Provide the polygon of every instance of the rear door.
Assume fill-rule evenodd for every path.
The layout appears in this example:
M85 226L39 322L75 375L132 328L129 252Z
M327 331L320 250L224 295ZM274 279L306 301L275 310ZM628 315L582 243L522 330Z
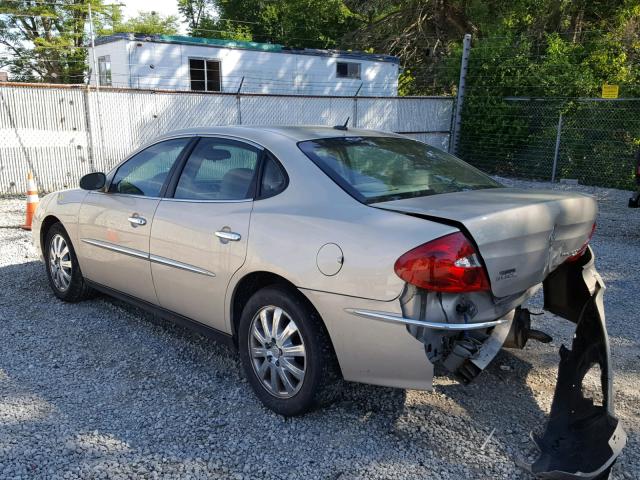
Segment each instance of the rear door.
M81 206L78 227L80 241L78 247L83 274L89 279L100 284L157 305L149 261L149 238L152 219L169 176L191 138L178 138L157 143L134 155L121 165L114 175L106 192L90 192Z
M162 307L225 332L224 299L231 276L245 261L249 228L259 162L262 152L260 147L234 140L214 137L202 137L184 164L181 172L177 171L165 198L160 201L153 220L150 242L151 269L159 303Z

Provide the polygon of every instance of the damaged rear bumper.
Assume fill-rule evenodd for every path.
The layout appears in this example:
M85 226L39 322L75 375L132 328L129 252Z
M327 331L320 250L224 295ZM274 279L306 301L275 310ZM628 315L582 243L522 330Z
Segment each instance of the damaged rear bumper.
M544 283L545 309L576 324L576 329L570 350L563 345L560 349L560 361L557 381L549 418L542 435L531 435L539 451L539 457L526 467L531 473L541 478L554 479L587 479L608 478L609 471L626 443L626 435L619 421L614 415L613 396L613 377L608 336L606 330L603 297L605 286L595 268L593 252L590 248L578 262L563 264L548 276ZM595 365L599 366L602 395L602 405L595 405L593 399L583 397L582 384L586 374Z
M603 297L605 286L595 268L593 252L590 247L579 261L563 264L551 273L543 283L545 310L577 324L571 347L561 346L558 377L549 418L541 435L531 435L539 451L539 456L533 463L520 465L537 477L548 479L605 479L626 442L626 434L614 414L613 401L613 378L608 337L606 330ZM402 325L414 337L422 342L430 364L440 363L465 383L472 380L484 369L504 346L523 348L528 337L543 341L552 340L546 334L530 329L528 312L518 307L535 292L534 288L520 296L505 300L487 313L488 300L479 294L462 298L431 294L427 297L415 291L409 291L401 298L403 313L382 312L364 308L349 308L345 310L354 316L377 321L387 325ZM582 384L586 374L597 364L601 374L602 405L596 405L592 399L584 397ZM469 312L476 314L471 319Z
M307 290L303 291L326 321L343 376L347 380L411 389L430 389L435 364L442 364L465 382L470 381L486 368L502 347L522 347L530 337L545 342L543 333L529 329L527 310L518 307L531 297L540 286L536 286L521 294L495 301L488 293L477 292L467 295L444 295L407 288L398 301L382 302ZM550 416L541 435L531 435L539 450L539 456L534 463L521 465L537 477L551 479L590 479L607 478L608 472L626 443L626 434L614 414L611 362L603 305L604 283L594 268L593 253L590 248L578 262L563 264L551 273L544 282L545 309L576 324L576 329L571 348L561 347L559 371ZM601 373L602 405L597 405L582 394L582 383L587 372L597 364Z

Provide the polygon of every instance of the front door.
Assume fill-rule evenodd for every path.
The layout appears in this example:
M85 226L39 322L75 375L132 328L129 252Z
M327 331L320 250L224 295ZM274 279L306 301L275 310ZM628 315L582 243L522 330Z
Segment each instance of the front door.
M79 211L78 246L83 275L90 280L105 286L157 305L149 260L149 239L152 218L160 201L162 191L171 171L184 148L189 142L190 138L179 138L158 143L138 153L119 166L106 192L89 192Z
M155 214L151 231L150 250L151 268L159 304L165 308L222 331L226 330L224 317L225 293L231 277L245 262L257 168L261 152L257 147L233 140L205 137L200 139L186 163L175 186L175 193L167 192L168 198L161 199Z

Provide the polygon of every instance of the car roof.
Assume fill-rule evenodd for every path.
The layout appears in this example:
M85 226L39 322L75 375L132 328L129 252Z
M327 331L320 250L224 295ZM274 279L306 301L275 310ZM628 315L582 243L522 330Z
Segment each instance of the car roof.
M224 126L192 128L173 131L162 135L160 138L190 135L227 135L241 137L251 140L256 136L263 137L270 134L287 137L296 142L301 141L332 137L365 136L399 136L393 133L375 130L348 128L344 130L333 127L321 126L257 126L248 125L244 126Z

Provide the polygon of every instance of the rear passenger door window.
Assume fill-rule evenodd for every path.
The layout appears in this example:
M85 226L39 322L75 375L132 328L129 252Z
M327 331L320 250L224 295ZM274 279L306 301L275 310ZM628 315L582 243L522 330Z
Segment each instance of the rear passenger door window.
M231 140L211 138L201 138L186 163L178 181L173 198L188 200L204 200L235 201L253 198L255 190L255 181L260 152L257 148L247 144Z

